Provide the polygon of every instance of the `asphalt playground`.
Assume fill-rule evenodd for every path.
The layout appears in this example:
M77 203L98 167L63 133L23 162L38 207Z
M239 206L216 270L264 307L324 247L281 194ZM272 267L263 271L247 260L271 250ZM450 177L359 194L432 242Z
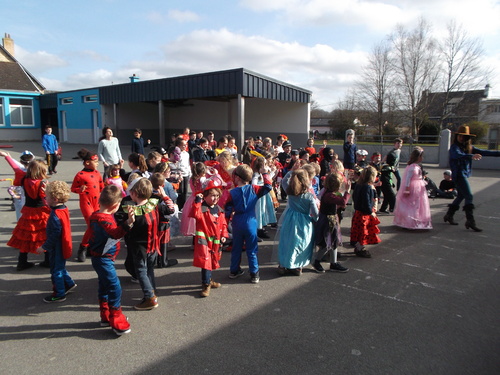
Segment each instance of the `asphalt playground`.
M79 286L63 303L46 304L41 299L52 290L48 269L37 267L21 272L16 271L18 251L5 246L16 223L7 192L9 181L0 181L0 374L265 374L500 374L500 368L500 276L500 171L475 169L470 180L474 194L476 223L484 231L479 233L464 229L464 212L457 213L458 227L445 224L442 218L450 201L443 199L430 200L434 229L427 231L410 231L393 227L391 215L380 216L382 244L367 247L373 256L370 260L346 255L339 260L351 270L344 274L327 272L321 275L307 267L301 276L278 276L275 264L270 263L274 239L261 242L259 251L261 281L251 285L248 274L233 280L228 278L229 253L223 253L222 267L213 274L214 279L222 283L222 288L213 290L209 298L199 298L200 270L192 266L191 238L175 237L173 243L178 247L168 255L180 261L176 267L156 270L159 308L151 311L135 311L132 307L143 297L139 285L131 282L124 268L125 248L116 263L123 290L123 309L131 324L132 333L118 337L109 328L100 328L97 298L97 277L90 263L67 262L67 269ZM72 159L81 145L63 145L63 159L54 178L70 183L82 166L81 161ZM84 222L78 207L78 198L74 193L68 203L70 209L75 253L84 230ZM41 143L17 143L9 151L16 159L26 148L42 157ZM442 179L442 170L435 165L425 165L430 177L437 183ZM0 158L0 179L11 178L13 174L7 163ZM342 227L344 242L348 244L350 217L345 217ZM31 261L42 261L42 256L29 255ZM342 247L340 252L351 252L351 247ZM246 269L247 261L243 258L242 267Z

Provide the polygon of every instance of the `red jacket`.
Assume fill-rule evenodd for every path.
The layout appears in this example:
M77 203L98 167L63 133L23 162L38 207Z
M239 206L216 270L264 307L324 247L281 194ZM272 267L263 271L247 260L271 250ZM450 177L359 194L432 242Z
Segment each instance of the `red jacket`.
M217 211L216 216L211 213L211 208L203 204L197 196L189 216L195 218L196 222L195 244L194 251L193 266L209 270L214 270L220 267L219 262L221 257L220 240L223 237L228 238L227 226L223 210L217 205L212 209Z

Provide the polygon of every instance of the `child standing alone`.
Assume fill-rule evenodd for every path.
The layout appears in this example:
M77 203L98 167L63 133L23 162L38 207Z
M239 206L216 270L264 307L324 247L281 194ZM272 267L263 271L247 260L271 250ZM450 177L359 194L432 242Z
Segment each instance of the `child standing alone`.
M221 284L212 280L212 271L220 267L219 262L221 255L221 243L225 242L228 236L226 220L225 221L224 212L217 204L222 194L222 190L211 180L202 193L197 194L191 211L190 216L196 220L196 232L194 252L193 266L202 268L202 290L199 296L208 298L211 288L219 288Z
M36 250L39 254L45 251L49 254L49 258L51 277L53 288L53 293L42 300L47 303L60 302L66 301L66 294L73 291L77 285L70 276L66 269L66 261L72 254L72 243L71 228L68 208L65 205L70 196L70 189L66 182L60 181L53 181L46 186L46 200L51 209L51 211L46 228L47 238L44 244Z
M120 239L130 230L134 223L135 217L133 206L129 206L128 217L121 226L118 226L113 215L119 208L122 197L120 189L116 186L110 185L104 188L100 195L99 201L100 205L99 211L93 213L90 218L89 233L90 231L89 250L93 267L97 274L99 286L98 291L98 295L100 310L101 326L111 326L115 333L119 336L130 332L130 326L125 315L123 315L121 305L121 299L122 291L119 279L117 276L115 266L115 260L120 250Z
M59 148L56 136L52 132L52 128L49 124L45 128L45 133L42 139L42 146L45 152L46 156L46 163L47 161L49 175L52 175L53 173L57 173L56 168L58 162L57 153Z

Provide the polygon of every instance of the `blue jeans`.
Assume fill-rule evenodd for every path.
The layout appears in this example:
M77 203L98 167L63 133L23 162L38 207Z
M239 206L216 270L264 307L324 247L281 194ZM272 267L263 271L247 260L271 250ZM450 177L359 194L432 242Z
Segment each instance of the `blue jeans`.
M65 267L66 261L63 257L61 248L56 250L48 252L49 256L50 270L51 274L51 278L53 286L53 290L56 297L63 297L66 295L66 291L67 287L72 287L75 283L67 271Z
M144 294L144 298L152 298L155 294L155 290L156 288L155 283L154 268L156 263L157 257L157 252L148 253L145 260L141 252L138 252L133 255L134 264L137 277L142 289Z
M458 195L455 199L452 204L453 205L459 206L461 202L465 199L465 205L469 205L473 204L473 197L469 182L467 178L460 176L458 176L455 181L455 183Z
M108 301L109 306L115 309L120 308L122 291L120 282L117 276L114 262L112 259L104 257L92 257L92 265L98 276L98 296L99 300Z
M401 176L399 172L399 170L397 170L393 172L396 178L397 182L396 187L398 191L399 191L401 183Z
M207 269L203 269L201 270L202 278L202 283L205 284L210 284L212 276L212 271Z

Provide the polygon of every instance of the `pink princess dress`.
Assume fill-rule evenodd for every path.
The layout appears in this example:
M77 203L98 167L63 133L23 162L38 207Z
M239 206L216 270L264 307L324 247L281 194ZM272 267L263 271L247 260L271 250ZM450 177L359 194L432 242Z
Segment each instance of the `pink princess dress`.
M194 218L190 216L193 204L197 194L202 193L204 189L206 182L206 177L202 177L193 182L193 178L189 180L191 191L191 195L186 201L184 207L182 211L180 229L182 235L187 236L194 236L196 229L196 222Z
M408 229L432 229L430 207L427 192L426 183L423 179L422 173L422 169L419 164L414 163L407 166L403 175L402 185L397 194L396 199L396 204L394 212L394 225ZM409 194L404 193L409 189Z

